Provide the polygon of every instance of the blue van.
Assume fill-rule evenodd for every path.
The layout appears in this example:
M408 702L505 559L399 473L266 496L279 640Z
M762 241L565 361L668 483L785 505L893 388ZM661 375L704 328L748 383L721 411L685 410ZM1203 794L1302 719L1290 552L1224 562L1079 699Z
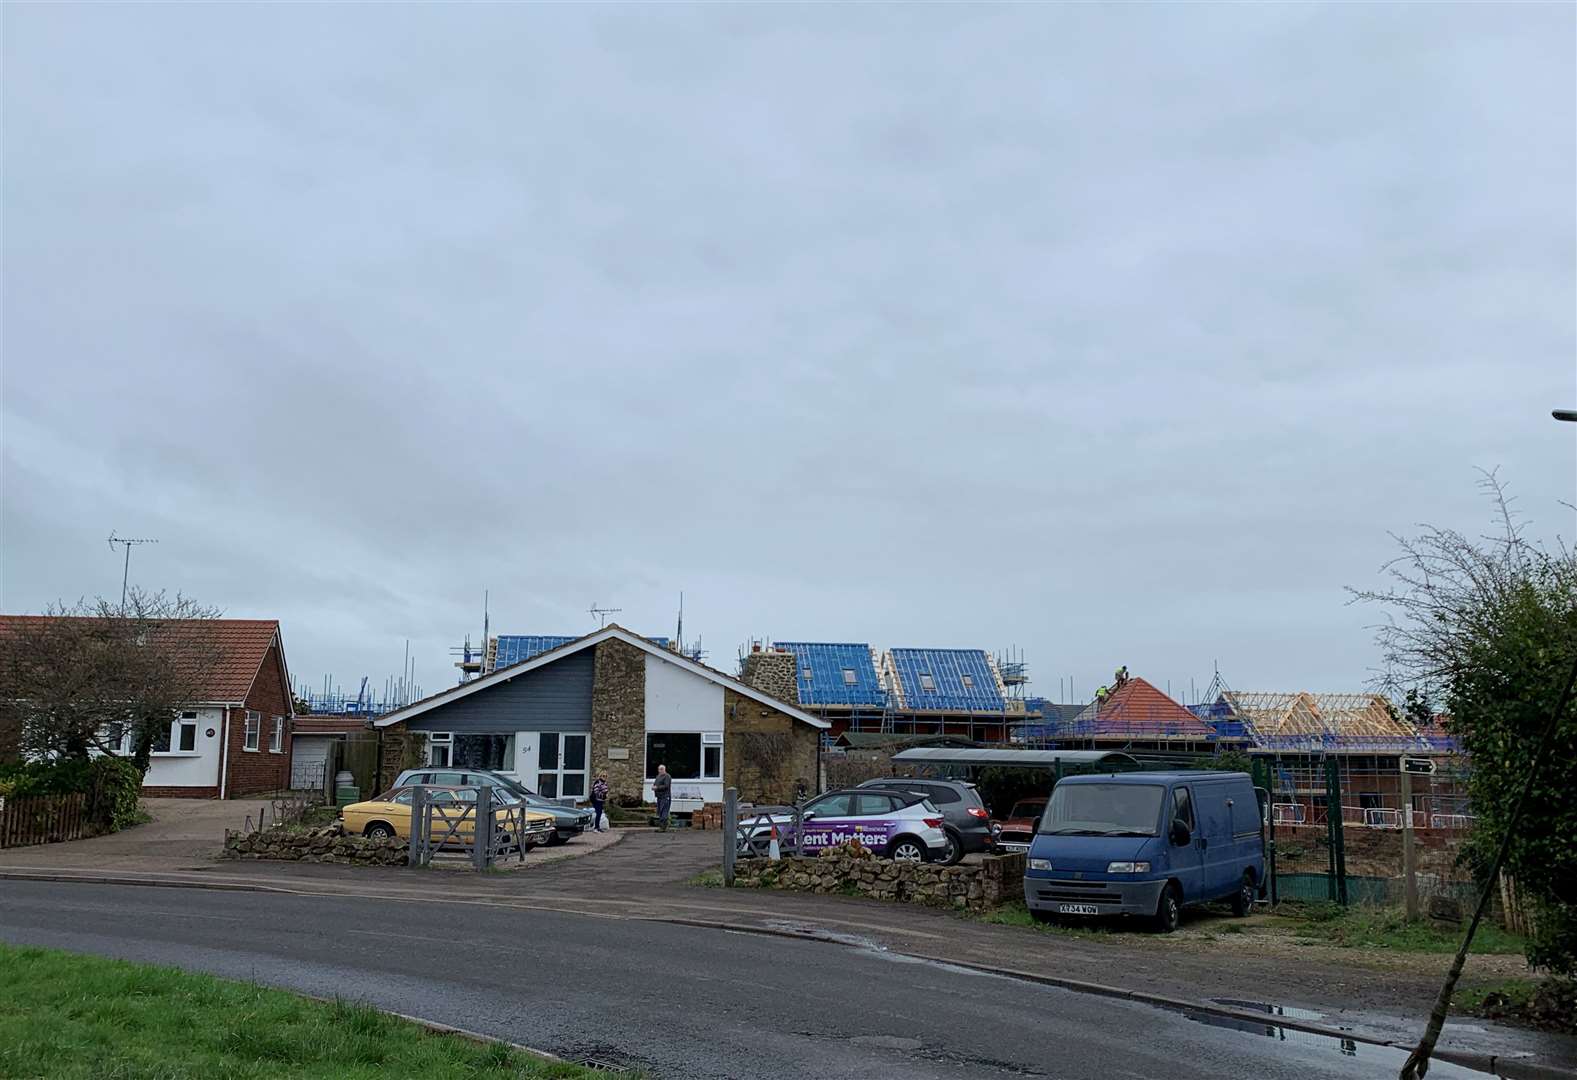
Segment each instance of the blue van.
M1265 876L1261 800L1246 772L1160 772L1069 776L1056 785L1030 844L1024 887L1026 904L1036 921L1048 922L1061 917L1127 914L1148 917L1161 932L1175 931L1184 905L1230 898L1236 915L1248 914Z

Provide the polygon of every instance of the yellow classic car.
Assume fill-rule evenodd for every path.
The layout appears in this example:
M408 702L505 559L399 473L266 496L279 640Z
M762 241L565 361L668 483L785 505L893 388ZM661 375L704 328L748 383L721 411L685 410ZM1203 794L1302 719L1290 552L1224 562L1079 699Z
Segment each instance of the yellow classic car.
M410 838L415 786L400 786L371 800L350 804L342 808L339 823L342 832L349 835ZM434 807L430 833L434 843L470 844L474 833L477 793L476 788L462 787L450 788L428 787L429 799ZM534 810L522 803L497 804L495 791L494 817L500 829L509 834L509 844L517 842L528 848L547 843L552 835L555 820L551 814Z

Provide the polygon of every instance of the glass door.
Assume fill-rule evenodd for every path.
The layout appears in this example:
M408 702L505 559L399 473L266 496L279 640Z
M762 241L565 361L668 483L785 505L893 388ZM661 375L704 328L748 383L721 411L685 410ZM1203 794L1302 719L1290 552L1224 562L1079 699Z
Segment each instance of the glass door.
M535 773L535 789L538 794L551 798L568 797L585 798L588 791L588 753L589 735L581 733L540 732L537 738Z

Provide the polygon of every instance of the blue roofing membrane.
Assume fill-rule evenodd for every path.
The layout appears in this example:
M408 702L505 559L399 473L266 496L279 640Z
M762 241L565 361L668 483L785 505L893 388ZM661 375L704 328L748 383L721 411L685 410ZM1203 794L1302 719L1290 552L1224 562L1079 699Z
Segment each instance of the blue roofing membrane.
M886 697L876 673L868 643L774 642L775 647L789 651L796 656L799 702L808 705L859 705L879 707L886 705Z
M586 635L498 635L494 670L510 666L578 639ZM654 637L647 639L662 647L667 647L669 640L665 637Z
M896 648L889 651L899 680L904 707L911 709L940 709L985 712L1003 712L1005 704L985 651L976 649L936 649Z

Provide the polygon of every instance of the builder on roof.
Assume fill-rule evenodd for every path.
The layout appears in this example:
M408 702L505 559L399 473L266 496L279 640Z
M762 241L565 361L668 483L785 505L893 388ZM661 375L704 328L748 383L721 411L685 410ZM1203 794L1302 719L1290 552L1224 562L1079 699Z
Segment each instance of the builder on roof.
M1103 685L1098 688L1096 695L1097 703L1104 703L1107 699L1109 692L1108 687Z
M1128 680L1129 676L1127 665L1123 665L1116 670L1112 687L1113 691L1121 689Z

